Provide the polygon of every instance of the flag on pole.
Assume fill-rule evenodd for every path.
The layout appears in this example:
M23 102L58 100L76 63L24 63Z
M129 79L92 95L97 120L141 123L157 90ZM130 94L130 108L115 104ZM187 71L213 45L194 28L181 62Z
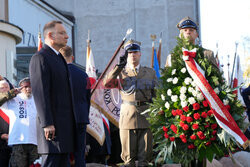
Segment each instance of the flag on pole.
M128 35L133 31L132 29L128 29L125 36L113 55L105 69L99 78L98 82L97 82L92 90L92 96L93 102L92 100L93 105L99 109L115 126L119 127L120 110L121 100L121 96L118 88L108 88L104 87L103 82L104 77L110 72L119 61L119 57L124 55L125 51L122 47ZM120 79L116 80L119 81L119 80Z
M156 38L156 35L152 34L150 35L152 42L152 49L151 62L151 66L153 69L154 65L154 49L155 51L154 46L155 43L154 42ZM157 59L157 61L158 61L158 60Z
M103 125L103 117L98 108L94 107L92 104L93 97L92 99L91 97L91 105L89 113L89 116L90 124L88 124L87 128L87 132L97 140L100 145L103 145L105 138L105 133ZM88 87L90 90L95 83L97 78L96 71L93 54L90 46L89 32L88 34L87 46L86 61L86 73L87 73L90 80L90 85L88 85Z
M220 63L218 55L218 43L216 43L216 49L217 47L216 52L216 56L215 54L216 63L219 70L220 68Z
M240 57L238 56L237 55L236 63L236 67L234 72L235 74L234 73L233 87L234 88L238 87L238 82L239 70L239 66L240 62L238 61L240 61ZM237 89L232 92L237 96L238 96L238 90Z
M159 67L160 69L161 65L161 52L162 38L162 31L160 35L159 46L157 56Z
M40 50L42 47L42 42L40 28L40 24L39 26L38 39L38 47L37 51L41 51Z
M157 78L160 78L160 70L157 57L156 53L156 49L154 49L154 67L156 74Z
M123 55L125 51L123 50L125 49L119 49L118 53L117 53L112 61L112 58L109 64L96 84L93 92L91 98L91 103L105 115L108 119L110 121L116 126L118 127L119 126L120 108L121 102L121 97L118 88L105 88L102 81L103 81L103 79L114 67L119 61L119 57Z

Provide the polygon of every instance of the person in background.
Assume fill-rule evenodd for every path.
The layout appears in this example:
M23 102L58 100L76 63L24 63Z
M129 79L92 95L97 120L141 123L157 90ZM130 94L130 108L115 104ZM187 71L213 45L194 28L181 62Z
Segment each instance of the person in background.
M244 102L246 106L247 113L249 122L250 122L250 83L249 86L241 91L241 94Z
M73 100L76 123L76 141L77 149L74 154L75 162L75 167L85 167L85 157L86 137L86 128L88 123L89 125L89 120L90 98L90 90L87 86L89 81L88 76L86 73L73 64L72 63L74 59L72 48L68 46L64 46L66 47L62 47L59 51L67 62L71 78L72 86L73 97L74 101Z
M198 32L198 27L196 23L189 17L185 17L177 24L177 28L178 28L180 32L179 36L181 37L182 36L187 39L190 40L188 41L194 45L195 45L196 40L197 40L199 35ZM213 67L219 70L218 66L216 62L213 51L206 49L204 49L204 55L211 63ZM165 66L171 66L171 55L169 55L166 60L166 62Z
M33 55L30 62L29 70L33 94L37 110L37 127L38 151L42 156L42 167L67 167L69 162L69 153L75 151L75 129L75 121L72 94L69 73L66 62L58 50L66 45L69 37L61 21L49 21L43 28L44 44L40 51Z
M6 102L2 105L0 109L9 117L9 126L8 145L12 147L12 150L10 162L12 167L26 167L33 164L34 161L38 158L37 147L36 124L36 109L33 97L31 91L30 80L28 77L23 79L18 83L21 88L21 93L14 98Z
M8 167L9 165L9 161L11 154L11 147L8 146L8 141L9 123L9 119L7 115L0 109L0 166L3 167ZM7 80L0 75L0 106L6 102L7 101L15 97L16 97L17 94L20 93L20 88L15 88L10 90L10 86L11 87L13 86L9 84Z

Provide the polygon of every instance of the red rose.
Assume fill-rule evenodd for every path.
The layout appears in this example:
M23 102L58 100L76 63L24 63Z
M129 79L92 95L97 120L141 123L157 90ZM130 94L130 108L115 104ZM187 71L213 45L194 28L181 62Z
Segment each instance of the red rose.
M225 107L226 107L229 112L231 108L230 105L225 105Z
M205 128L208 128L210 126L209 122L206 122Z
M168 127L167 129L164 125L163 127L163 131L166 132L168 132Z
M213 115L213 110L210 110L206 113L210 116Z
M194 149L195 148L194 144L190 144L189 146L188 144L188 149Z
M186 122L186 116L185 115L181 115L180 119L184 122L185 120Z
M201 117L206 118L207 117L207 113L206 112L202 112Z
M181 139L183 143L187 143L187 139L186 138L182 138L184 139Z
M198 131L200 132L197 132L198 137L202 140L206 139L205 138L204 133L202 131Z
M200 139L203 140L207 137L205 136L201 136Z
M217 133L217 131L215 129L212 133L212 135L216 135Z
M174 141L175 139L175 137L170 137L170 141Z
M182 115L183 113L184 112L180 109L177 109L176 111L178 115Z
M170 128L171 128L174 133L177 134L177 127L176 126L172 124Z
M216 140L216 136L213 137L209 139L211 140L212 141Z
M211 125L212 130L213 129L216 129L217 128L217 124L215 123Z
M200 108L200 107L199 103L194 103L193 106L194 111L195 110L199 110Z
M186 116L186 121L190 123L191 122L193 122L193 118L189 116L187 118Z
M189 111L189 107L187 106L186 106L182 109L186 112L188 112Z
M185 134L181 134L179 137L182 139L186 138Z
M204 107L208 107L208 102L205 100L202 102Z
M190 138L191 140L195 140L197 138L195 134L191 135Z
M211 142L209 141L204 145L208 146L211 145Z
M180 121L180 126L183 127L184 126L184 122Z
M167 138L169 138L169 135L166 133L164 133L164 137Z
M172 115L174 116L178 115L177 114L176 110L172 110Z
M194 130L198 129L199 127L199 125L197 124L193 124L192 127Z
M183 130L185 131L189 129L189 126L186 124L185 123L182 127Z
M200 114L199 113L195 113L194 115L194 119L198 120L199 118L200 120Z

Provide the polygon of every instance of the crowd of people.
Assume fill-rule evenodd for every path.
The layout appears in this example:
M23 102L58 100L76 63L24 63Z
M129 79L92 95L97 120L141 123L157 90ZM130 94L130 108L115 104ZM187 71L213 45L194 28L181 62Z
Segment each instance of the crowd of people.
M72 154L74 158L74 166L79 167L85 167L87 162L107 163L109 158L111 163L117 163L123 160L125 166L129 166L134 167L138 160L137 166L147 166L151 160L153 151L153 139L149 123L146 118L147 114L140 114L149 108L149 104L155 96L155 89L158 83L155 71L151 68L140 65L141 53L141 46L140 42L133 40L129 40L124 44L125 54L121 56L118 64L107 75L104 80L104 85L108 88L119 87L122 100L120 112L119 129L114 127L111 132L106 129L106 140L103 147L99 146L95 139L86 134L86 128L89 123L88 117L90 106L91 90L86 87L89 83L87 74L72 63L74 59L72 50L67 44L68 35L61 21L51 21L46 24L43 29L44 43L42 49L33 55L30 62L29 71L30 76L21 80L16 89L6 78L0 77L0 115L0 133L1 137L0 144L0 166L5 167L9 166L14 167L26 167L32 165L35 160L41 157L41 167L52 167L56 166L67 167L71 165L70 161ZM181 34L191 42L194 43L198 36L198 28L195 22L191 18L187 17L180 21L177 26ZM250 86L242 91L242 95L249 115L250 107L249 94ZM206 49L204 54L216 69L218 68L212 51ZM171 55L167 60L166 66L171 66ZM122 81L120 86L116 81L117 76ZM92 150L86 155L89 145ZM121 140L111 140L119 136ZM116 154L111 154L113 150ZM112 162L112 158L117 160Z

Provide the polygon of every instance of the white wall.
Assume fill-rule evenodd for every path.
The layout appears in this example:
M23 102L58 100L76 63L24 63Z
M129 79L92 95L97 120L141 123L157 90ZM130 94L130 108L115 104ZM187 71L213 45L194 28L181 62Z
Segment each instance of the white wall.
M24 31L23 41L18 45L16 45L21 47L28 46L34 47L37 46L37 39L39 28L39 23L41 26L41 31L42 33L43 26L48 22L52 20L59 20L63 22L67 32L69 36L68 45L72 47L72 23L66 19L61 15L49 8L38 0L9 0L9 21L14 24L22 28Z

